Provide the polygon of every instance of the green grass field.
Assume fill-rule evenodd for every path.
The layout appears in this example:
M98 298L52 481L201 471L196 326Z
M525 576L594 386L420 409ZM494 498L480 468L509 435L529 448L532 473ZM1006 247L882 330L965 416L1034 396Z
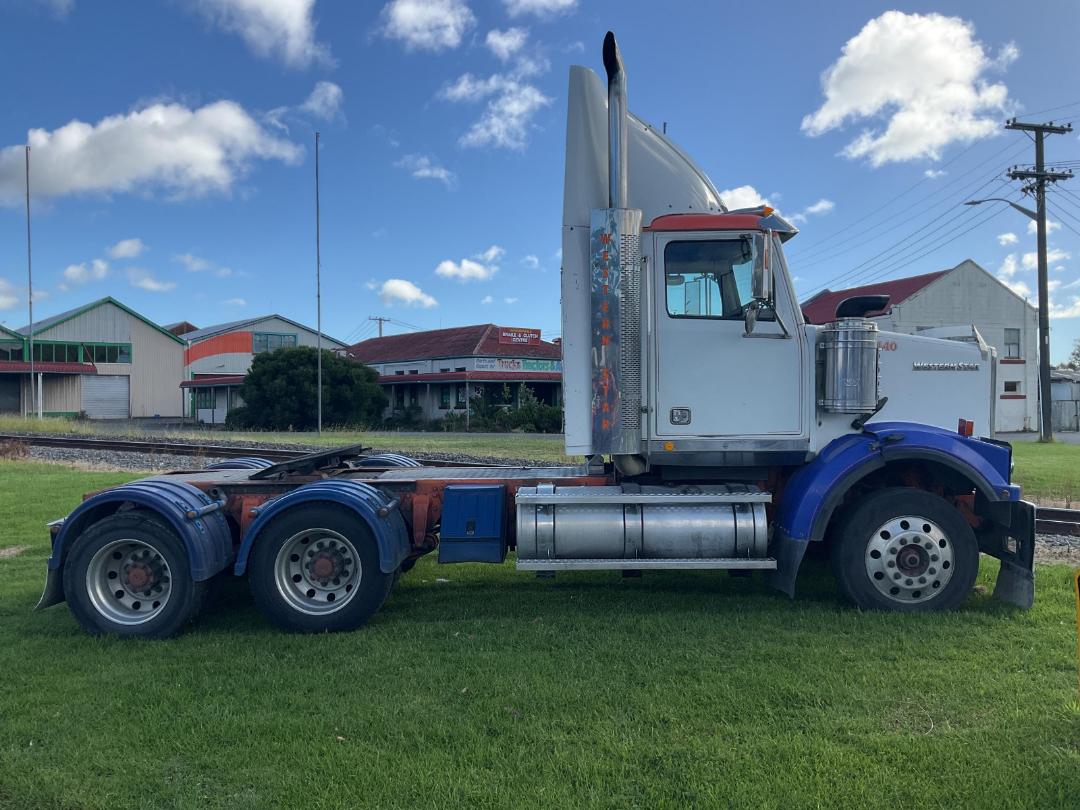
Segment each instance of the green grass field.
M1067 568L1039 568L1035 609L1017 612L977 592L959 613L905 617L861 612L840 605L821 562L807 564L794 602L756 581L706 572L653 574L636 581L598 573L539 580L504 566L438 566L426 560L405 576L369 627L351 634L298 637L274 632L254 610L241 581L184 636L165 642L124 642L86 637L62 605L34 614L48 548L43 522L69 512L83 492L119 483L131 475L77 472L53 465L0 461L0 549L25 546L19 555L0 559L0 808L663 807L929 807L1074 808L1080 805L1080 716L1075 609ZM996 563L987 560L979 584L990 587Z

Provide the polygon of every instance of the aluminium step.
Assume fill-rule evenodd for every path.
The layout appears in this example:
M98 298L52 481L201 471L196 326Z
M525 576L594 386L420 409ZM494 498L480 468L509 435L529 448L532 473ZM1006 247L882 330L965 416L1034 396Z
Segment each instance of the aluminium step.
M705 569L736 570L775 570L777 566L776 560L772 558L604 558L600 559L517 559L516 570L535 571L645 570L682 570Z

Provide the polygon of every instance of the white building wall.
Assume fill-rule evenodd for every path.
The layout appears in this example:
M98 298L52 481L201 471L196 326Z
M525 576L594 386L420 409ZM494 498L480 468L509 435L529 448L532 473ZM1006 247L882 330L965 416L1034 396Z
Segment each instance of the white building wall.
M901 303L893 306L890 314L877 319L880 329L912 334L926 328L973 323L987 343L997 349L998 361L995 400L995 431L1003 432L1037 430L1039 417L1038 396L1038 342L1037 311L977 264L968 260ZM1010 362L1005 356L1005 328L1019 328L1021 338L1021 362ZM1006 381L1019 382L1019 394L1005 393Z
M135 418L180 416L183 412L181 395L178 388L184 369L184 345L112 303L106 303L58 324L36 335L34 339L92 343L130 343L132 348L132 363L96 364L99 375L130 376L130 415ZM82 407L71 384L56 383L54 411L78 411ZM42 400L49 411L50 398L46 395Z

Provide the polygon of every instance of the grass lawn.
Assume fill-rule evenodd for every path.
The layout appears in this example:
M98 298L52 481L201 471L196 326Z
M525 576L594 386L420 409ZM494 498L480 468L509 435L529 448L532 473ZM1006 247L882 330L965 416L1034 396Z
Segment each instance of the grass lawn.
M1080 733L1074 605L1067 568L1039 568L1035 609L1017 612L976 592L961 611L945 615L903 616L861 613L840 605L821 562L806 566L795 602L754 581L718 573L655 573L635 581L600 572L539 580L505 566L437 566L426 559L404 578L369 627L355 633L306 637L278 634L257 615L239 582L185 636L166 642L123 642L84 636L63 605L33 615L47 552L44 521L68 513L83 493L131 478L24 462L0 462L0 547L26 546L0 565L0 808L39 808L619 807L1077 807L1080 802ZM979 583L990 587L996 563L986 560Z
M1024 488L1025 498L1046 501L1068 501L1074 506L1080 506L1080 445L1059 443L1041 444L1034 442L1015 442L1013 446L1013 456L1015 464L1014 477Z

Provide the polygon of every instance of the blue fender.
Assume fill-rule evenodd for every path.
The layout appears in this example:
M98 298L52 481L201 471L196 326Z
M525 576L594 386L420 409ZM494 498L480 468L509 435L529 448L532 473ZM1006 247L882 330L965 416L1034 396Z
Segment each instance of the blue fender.
M965 476L988 501L1019 501L1021 488L1010 483L1011 449L1008 445L977 438L968 438L947 430L922 424L901 422L883 422L868 424L862 432L842 436L829 443L814 460L794 473L787 483L777 511L773 553L778 565L774 583L790 595L793 591L795 577L808 541L822 540L832 514L852 485L867 475L893 461L920 459L940 463Z
M833 510L853 483L889 462L908 459L922 459L939 462L965 475L989 501L1019 501L1020 487L1010 484L1011 449L1007 446L974 438L967 438L943 429L915 423L889 422L866 425L864 432L843 436L833 441L810 463L798 470L787 483L777 517L777 527L794 540L820 540Z
M241 542L233 572L238 576L245 574L250 553L262 530L275 518L294 506L314 502L333 503L349 508L365 521L371 530L377 545L380 561L380 569L387 574L397 569L409 554L410 548L408 530L395 502L388 496L370 485L356 481L343 479L313 482L293 490L263 505L257 517L246 531Z
M205 466L203 469L207 471L212 470L251 469L253 470L264 469L274 465L273 463L263 458L250 456L244 457L237 457L224 460Z
M171 526L183 543L188 556L192 579L196 581L207 580L228 566L233 558L233 537L228 523L220 509L189 519L188 512L196 512L215 503L210 497L193 485L164 478L149 478L117 487L98 494L84 501L67 517L53 541L52 554L48 561L48 568L55 571L61 567L70 543L92 524L116 512L123 503L131 503L156 514Z

